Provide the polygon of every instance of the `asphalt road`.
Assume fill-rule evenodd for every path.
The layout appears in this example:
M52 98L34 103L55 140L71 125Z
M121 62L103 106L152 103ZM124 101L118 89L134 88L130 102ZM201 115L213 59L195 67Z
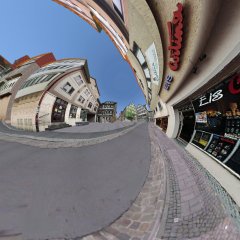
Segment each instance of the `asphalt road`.
M24 239L38 240L43 239L72 238L79 237L97 230L108 225L128 209L140 191L147 175L150 162L150 141L146 122L122 136L100 144L80 148L42 149L15 143L0 141L0 237L4 235L21 233Z

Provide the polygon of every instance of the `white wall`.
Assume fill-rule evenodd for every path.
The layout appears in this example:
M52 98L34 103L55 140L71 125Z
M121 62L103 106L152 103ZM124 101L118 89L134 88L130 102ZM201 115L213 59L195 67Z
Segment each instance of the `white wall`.
M177 136L180 124L179 111L175 109L171 106L167 106L169 114L168 121L168 127L166 133L169 138L176 138Z
M48 92L44 95L42 102L40 106L39 113L39 131L44 131L51 123L51 118L53 106L55 102L56 98L57 97Z

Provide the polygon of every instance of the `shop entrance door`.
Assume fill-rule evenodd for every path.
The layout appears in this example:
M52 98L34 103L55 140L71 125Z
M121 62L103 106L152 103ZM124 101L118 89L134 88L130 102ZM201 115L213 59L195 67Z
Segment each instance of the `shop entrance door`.
M181 123L181 131L179 135L179 138L183 139L184 141L188 142L190 141L194 130L195 122L195 115L193 109L189 110L188 110L180 112L182 120Z
M65 120L65 114L68 103L65 101L59 98L57 98L55 102L53 107L51 120L53 123L60 122L64 122Z
M156 125L160 127L162 130L162 131L166 132L168 125L168 117L165 117L161 118L157 118L156 121Z

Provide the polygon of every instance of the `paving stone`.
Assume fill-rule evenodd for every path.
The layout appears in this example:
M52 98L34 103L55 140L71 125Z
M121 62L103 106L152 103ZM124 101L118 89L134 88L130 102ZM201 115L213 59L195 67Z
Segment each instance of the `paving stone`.
M139 225L140 227L140 222L133 222L130 226L131 229L138 229Z
M156 239L154 240L167 239L194 239L198 240L205 239L221 240L230 239L239 240L240 236L236 223L240 220L236 207L227 193L218 184L201 165L174 141L166 137L157 127L149 125L149 129L151 141L152 160L148 176L142 190L132 207L121 217L129 220L122 224L122 218L111 225L115 228L107 227L106 231L120 239L145 240ZM226 207L226 202L231 206L229 210ZM229 227L225 229L226 224ZM224 198L219 197L224 195ZM166 197L167 202L164 201Z

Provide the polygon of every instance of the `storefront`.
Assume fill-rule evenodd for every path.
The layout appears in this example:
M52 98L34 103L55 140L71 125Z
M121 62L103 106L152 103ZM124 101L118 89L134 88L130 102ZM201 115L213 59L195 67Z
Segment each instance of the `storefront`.
M232 77L227 79L208 91L202 96L192 102L195 113L195 131L191 143L213 158L231 171L240 175L240 73Z
M53 123L60 122L64 122L65 120L65 113L68 103L65 101L59 98L56 98L56 100L53 107L52 116L51 122Z
M167 131L168 123L168 117L163 117L159 118L156 118L156 125L160 127L162 130L162 131L166 132Z

